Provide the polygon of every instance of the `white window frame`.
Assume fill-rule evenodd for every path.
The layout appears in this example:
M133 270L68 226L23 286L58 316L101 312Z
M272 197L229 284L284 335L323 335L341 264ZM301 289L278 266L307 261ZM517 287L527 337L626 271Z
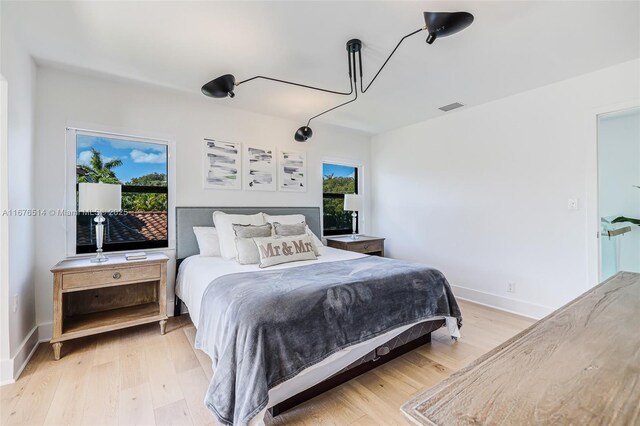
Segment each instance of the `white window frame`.
M175 225L176 185L175 142L170 138L154 136L144 136L136 135L137 132L122 130L116 130L100 126L67 125L66 130L65 144L66 154L66 162L65 203L67 212L75 212L77 208L76 203L76 154L77 150L76 139L77 134L82 134L94 136L105 136L138 142L159 144L167 146L168 202L168 247L145 249L145 252L162 252L175 249ZM68 215L65 220L66 228L66 257L86 257L91 255L86 253L76 253L76 216ZM114 254L126 252L129 250L104 252Z

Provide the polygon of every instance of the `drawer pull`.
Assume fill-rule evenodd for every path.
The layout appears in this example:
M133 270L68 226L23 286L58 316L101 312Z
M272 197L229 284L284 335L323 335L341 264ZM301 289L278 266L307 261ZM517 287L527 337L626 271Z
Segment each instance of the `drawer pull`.
M369 246L367 245L365 245L364 248L366 250L368 250Z
M115 272L112 276L113 279L119 279L121 278L121 274L119 272Z

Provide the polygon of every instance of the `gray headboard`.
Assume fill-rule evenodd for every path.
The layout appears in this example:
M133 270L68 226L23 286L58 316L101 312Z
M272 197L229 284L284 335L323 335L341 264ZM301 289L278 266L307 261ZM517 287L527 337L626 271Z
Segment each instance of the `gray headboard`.
M198 254L199 250L196 238L192 228L194 226L213 226L213 211L221 211L230 214L254 214L262 212L273 215L303 214L310 229L319 237L321 237L320 212L319 207L176 207L176 259L183 259L189 256Z

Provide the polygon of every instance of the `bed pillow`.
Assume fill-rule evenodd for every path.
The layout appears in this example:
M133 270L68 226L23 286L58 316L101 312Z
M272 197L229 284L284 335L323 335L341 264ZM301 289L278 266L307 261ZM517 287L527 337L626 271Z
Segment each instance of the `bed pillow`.
M201 256L212 257L219 257L221 256L219 239L217 231L215 227L200 227L194 226L193 230L196 237L200 253Z
M306 221L305 216L301 214L283 215L270 215L263 212L265 222L274 224L273 223L277 222L281 224L298 224ZM316 249L316 255L320 256L320 249L323 245L322 241L313 233L307 225L306 228L306 234L310 236L314 245Z
M234 231L236 236L235 240L237 255L236 259L238 263L243 265L250 264L258 264L260 260L258 249L253 239L256 237L270 237L272 234L272 228L271 224L254 226L252 225L233 225Z
M253 225L233 224L234 235L238 238L248 238L265 237L272 236L272 225L268 223L260 225Z
M314 235L309 229L305 222L294 224L282 224L278 222L274 222L274 231L276 236L287 236L308 235L312 238L313 249L316 256L319 256L320 254L318 247L316 247L316 243L313 239L312 235Z
M306 260L313 260L317 259L313 249L313 244L310 237L307 234L295 236L285 237L277 237L255 238L253 239L258 249L260 260L259 267L264 268L275 265L285 263Z
M301 235L306 234L306 230L307 226L305 222L294 224L283 224L278 222L274 222L273 226L276 236L288 236Z
M235 259L237 255L235 240L236 236L233 227L234 224L250 225L262 225L266 223L262 214L262 213L251 215L227 214L216 210L213 214L213 220L219 235L221 256L226 259Z

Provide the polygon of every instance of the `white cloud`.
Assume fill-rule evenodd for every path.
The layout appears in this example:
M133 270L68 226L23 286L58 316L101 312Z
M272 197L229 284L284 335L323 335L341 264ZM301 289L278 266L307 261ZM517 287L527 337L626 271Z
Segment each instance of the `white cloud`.
M81 151L78 155L76 163L80 165L90 165L90 161L92 156L92 152L91 150ZM107 162L118 159L118 157L109 157L102 155L101 154L101 158L103 162L104 163L108 163Z
M130 155L134 163L166 163L166 155L164 154L150 153L146 153L137 149L133 149L130 153Z

